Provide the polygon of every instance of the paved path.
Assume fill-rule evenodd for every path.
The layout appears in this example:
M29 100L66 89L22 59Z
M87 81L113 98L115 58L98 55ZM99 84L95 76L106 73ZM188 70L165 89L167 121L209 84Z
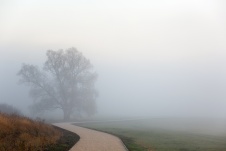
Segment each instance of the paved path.
M118 137L105 133L77 126L73 125L69 123L56 123L54 125L70 131L75 133L79 135L80 136L80 140L69 150L71 151L127 151L127 150L122 142Z

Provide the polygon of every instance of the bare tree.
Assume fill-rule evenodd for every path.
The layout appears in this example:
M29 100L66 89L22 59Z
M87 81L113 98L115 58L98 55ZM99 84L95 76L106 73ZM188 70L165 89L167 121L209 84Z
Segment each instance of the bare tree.
M74 48L70 48L66 50L57 50L59 51L48 50L46 54L47 55L47 59L44 65L43 70L41 70L36 66L27 64L23 64L18 74L21 78L19 82L27 84L31 87L30 92L31 97L34 99L34 109L39 111L48 110L59 108L63 110L64 116L64 120L68 120L73 112L76 112L76 114L85 114L89 115L94 114L96 110L95 101L97 94L94 86L97 76L95 72L93 72L93 67L89 60L84 57L82 53L78 51Z

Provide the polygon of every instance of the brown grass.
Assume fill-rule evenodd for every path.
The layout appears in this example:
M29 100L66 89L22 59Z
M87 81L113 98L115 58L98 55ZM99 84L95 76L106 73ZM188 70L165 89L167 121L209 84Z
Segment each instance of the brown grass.
M0 113L0 150L3 151L41 151L45 150L45 147L52 144L55 144L62 134L57 130L50 125L44 123L40 121L35 121L25 117L23 117L16 115L11 115Z

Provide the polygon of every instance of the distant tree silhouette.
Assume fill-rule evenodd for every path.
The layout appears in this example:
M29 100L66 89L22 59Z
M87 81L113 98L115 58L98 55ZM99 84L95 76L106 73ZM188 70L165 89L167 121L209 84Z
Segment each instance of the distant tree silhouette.
M97 96L97 92L94 86L97 76L95 72L93 72L93 67L89 60L84 57L82 53L78 51L74 48L70 48L66 50L57 50L59 51L48 50L46 54L47 55L47 59L43 66L43 70L41 70L36 66L27 64L23 64L22 67L18 73L20 77L20 82L26 84L30 87L30 95L34 100L33 110L41 112L45 110L57 109L58 108L62 109L64 116L64 120L68 120L73 112L79 115L91 115L95 113L96 109L95 101Z
M12 114L22 115L21 111L20 110L16 108L11 105L5 103L1 103L0 106L0 111L1 113Z

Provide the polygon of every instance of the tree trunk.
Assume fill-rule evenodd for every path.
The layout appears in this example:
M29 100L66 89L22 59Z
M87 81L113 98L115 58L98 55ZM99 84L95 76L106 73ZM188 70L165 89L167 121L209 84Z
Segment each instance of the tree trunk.
M71 113L68 109L64 109L63 111L64 117L65 118L62 120L67 121L70 119L70 113Z

